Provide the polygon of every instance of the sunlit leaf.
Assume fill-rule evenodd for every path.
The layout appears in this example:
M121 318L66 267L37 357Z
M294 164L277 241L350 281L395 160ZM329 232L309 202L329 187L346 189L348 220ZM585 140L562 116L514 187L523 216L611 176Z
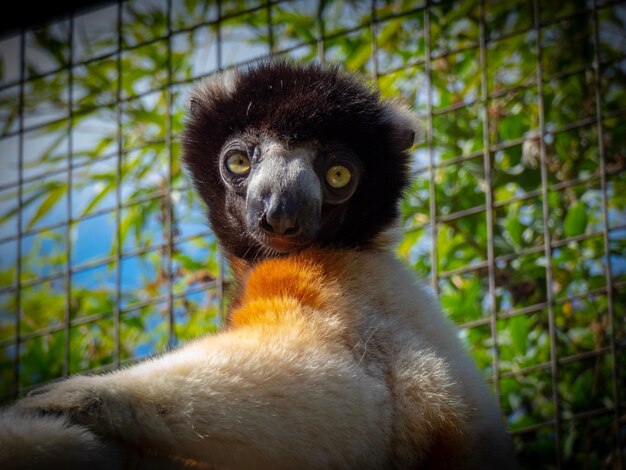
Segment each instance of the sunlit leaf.
M67 189L65 184L60 184L55 186L52 186L47 195L38 206L37 210L28 223L27 229L32 229L36 224L40 220L50 212L50 211L66 193Z
M564 232L567 237L573 237L584 233L587 225L587 210L584 204L581 203L577 203L569 208L564 223Z
M529 323L529 318L523 315L519 315L514 317L509 321L509 325L513 347L517 352L518 354L525 355L527 351L527 344L529 329L528 321Z
M23 207L29 207L33 203L41 198L41 196L47 192L45 188L41 188L34 192L24 199L22 203ZM2 224L9 220L16 215L19 209L15 206L0 215L0 224Z
M521 247L522 243L522 233L523 227L518 218L515 214L511 214L506 220L504 227L506 230L506 232L509 237L515 248Z
M86 215L90 213L105 197L115 189L115 179L110 179L109 183L97 193L94 196L89 203L82 212L81 217Z

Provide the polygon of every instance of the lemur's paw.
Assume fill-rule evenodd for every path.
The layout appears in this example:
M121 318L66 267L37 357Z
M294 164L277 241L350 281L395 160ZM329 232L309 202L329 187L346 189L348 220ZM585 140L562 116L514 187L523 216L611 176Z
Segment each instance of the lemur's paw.
M51 415L66 416L73 422L80 424L89 424L99 414L103 404L103 400L93 386L93 379L86 377L78 377L41 387L29 393L27 397L17 402L15 407L18 412L42 416Z

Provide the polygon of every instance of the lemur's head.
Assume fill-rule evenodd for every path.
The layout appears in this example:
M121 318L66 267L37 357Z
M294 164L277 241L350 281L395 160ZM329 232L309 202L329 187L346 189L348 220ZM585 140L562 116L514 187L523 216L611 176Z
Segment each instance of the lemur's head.
M227 72L199 84L193 92L184 137L184 160L193 178L196 189L207 203L212 227L228 254L248 260L288 253L310 245L349 247L365 246L393 222L397 215L397 203L408 182L408 160L406 151L414 143L416 120L411 112L394 102L381 100L378 94L353 76L340 72L337 67L314 65L298 65L284 61L269 61L243 69Z

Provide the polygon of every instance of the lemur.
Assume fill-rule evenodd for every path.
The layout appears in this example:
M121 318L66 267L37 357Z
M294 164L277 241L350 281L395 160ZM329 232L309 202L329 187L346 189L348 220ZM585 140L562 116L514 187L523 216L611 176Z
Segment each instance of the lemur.
M514 468L513 451L496 402L428 287L420 284L394 253L393 244L398 202L409 182L409 154L418 126L417 118L398 102L382 99L372 86L337 67L270 60L205 79L192 92L183 140L185 162L198 193L207 204L209 220L241 283L225 329L145 362L104 375L68 379L39 389L7 410L0 425L0 468L274 468Z

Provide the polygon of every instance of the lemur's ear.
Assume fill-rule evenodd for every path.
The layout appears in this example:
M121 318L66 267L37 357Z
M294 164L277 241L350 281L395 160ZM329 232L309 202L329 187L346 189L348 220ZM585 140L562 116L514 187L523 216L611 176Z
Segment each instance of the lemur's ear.
M200 82L192 91L188 101L188 110L192 115L204 106L211 107L216 100L222 98L232 96L236 91L239 78L238 72L234 70L228 70L209 77Z
M418 119L417 115L406 106L396 101L388 101L384 103L384 111L382 117L383 122L392 126L392 143L398 150L403 151L407 150L423 138L423 130Z
M193 113L197 111L198 103L198 99L194 97L191 97L188 102L188 108L189 112L193 114Z

